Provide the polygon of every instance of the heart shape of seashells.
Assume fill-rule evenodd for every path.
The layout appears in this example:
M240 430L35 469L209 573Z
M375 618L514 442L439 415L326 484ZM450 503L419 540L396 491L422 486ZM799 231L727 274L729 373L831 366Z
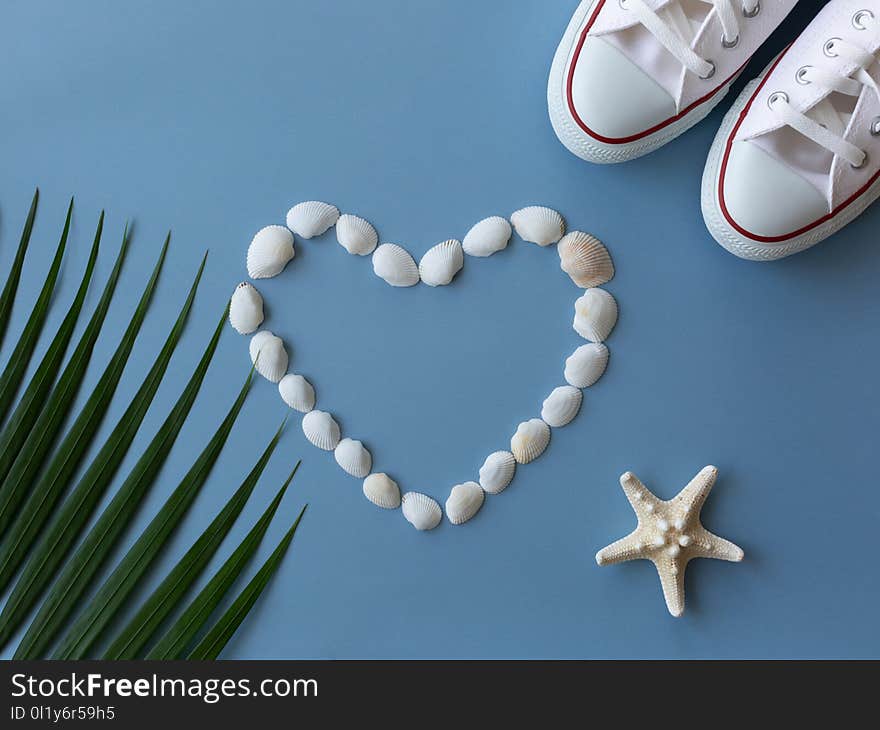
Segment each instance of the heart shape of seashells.
M349 254L371 258L374 274L393 287L411 287L421 282L433 287L449 285L464 265L466 256L489 257L506 248L514 231L525 241L546 247L556 244L561 268L584 293L575 301L573 329L588 342L576 348L565 361L563 374L566 384L556 387L542 403L540 417L521 422L510 440L509 449L491 453L480 468L477 481L468 481L453 487L444 507L450 524L465 524L481 510L487 495L499 495L512 482L518 466L528 464L543 455L551 440L551 430L569 425L581 409L584 389L596 383L606 370L610 353L604 343L617 323L618 307L614 296L600 287L614 277L614 266L606 247L591 234L579 231L565 232L565 221L559 213L547 207L531 206L518 210L507 219L498 215L485 218L473 226L461 240L449 239L429 249L418 263L404 248L392 243L379 243L378 233L370 222L353 214L341 214L335 206L319 201L308 201L294 205L286 215L286 226L269 225L256 233L247 252L247 271L253 280L279 275L295 256L295 238L312 239L335 226L337 241ZM238 285L230 301L230 323L240 334L252 334L249 351L257 372L278 386L281 398L290 408L303 413L302 428L306 439L320 450L331 451L342 470L363 482L363 495L375 506L389 510L400 508L404 518L418 530L432 530L440 524L443 512L438 502L426 494L410 491L402 494L398 484L384 472L373 472L372 455L360 440L342 436L340 427L331 414L316 409L315 387L302 375L288 372L289 356L282 340L267 330L257 331L264 320L263 298L250 282Z

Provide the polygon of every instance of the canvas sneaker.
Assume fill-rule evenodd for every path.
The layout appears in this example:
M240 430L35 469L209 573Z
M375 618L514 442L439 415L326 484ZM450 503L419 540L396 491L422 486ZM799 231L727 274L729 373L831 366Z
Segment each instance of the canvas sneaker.
M757 49L793 8L797 0L583 0L575 13L555 54L548 85L548 106L553 127L562 144L579 157L597 163L619 162L639 157L672 140L705 117L719 102Z
M748 84L725 118L710 151L703 178L702 205L704 218L713 237L728 250L741 257L754 260L772 260L796 253L821 241L851 221L880 195L880 68L877 55L880 48L880 0L831 0L798 39L772 62L759 78Z

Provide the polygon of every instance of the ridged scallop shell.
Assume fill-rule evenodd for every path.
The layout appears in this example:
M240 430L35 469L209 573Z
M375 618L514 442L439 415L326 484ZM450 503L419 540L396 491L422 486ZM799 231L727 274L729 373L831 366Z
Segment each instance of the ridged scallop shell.
M507 451L496 451L488 456L479 471L479 482L483 490L490 494L497 494L503 491L510 483L514 477L516 466L516 461L513 454Z
M308 239L321 235L336 223L339 217L339 211L335 206L319 201L306 201L295 205L288 212L286 218L287 227L292 231L303 238Z
M363 493L368 500L377 506L386 509L395 509L400 506L401 500L400 490L396 482L384 473L375 473L368 476L363 483Z
M394 287L409 287L418 283L420 279L419 269L411 255L404 249L396 244L384 243L375 250L372 257L372 263L375 274Z
M549 444L550 438L550 428L542 419L534 418L520 424L511 440L511 451L518 464L527 464L540 456Z
M402 496L401 504L404 517L418 530L430 530L435 528L440 522L442 518L442 511L438 503L426 495L415 492L408 492Z
M546 246L559 241L565 232L565 221L559 213L549 208L538 206L530 206L514 212L511 217L511 221L518 235L525 241L535 243L541 246Z
M326 451L333 451L340 441L340 427L329 413L318 410L312 410L302 418L302 430L308 441L316 447Z
M445 504L447 518L453 525L458 525L468 521L479 511L483 504L485 497L482 487L476 482L470 481L453 487Z
M249 351L252 363L254 363L257 372L271 382L278 383L287 371L289 360L283 341L268 330L263 330L253 336L249 345Z
M609 336L617 321L618 315L618 306L613 296L605 290L597 288L589 288L584 293L575 303L575 316L573 322L573 327L578 334L592 342L601 343Z
M436 245L426 252L419 263L419 273L422 281L430 286L440 286L449 284L463 266L464 261L462 245L458 240L447 240Z
M342 214L336 224L336 234L339 244L345 248L349 253L364 256L373 252L378 242L378 234L372 225L364 219L350 214Z
M315 390L311 383L301 375L295 374L287 374L279 381L279 392L282 399L289 407L303 413L307 413L314 409L315 403Z
M264 318L263 299L257 289L247 282L242 282L235 290L231 298L229 308L229 318L231 326L240 334L251 334L258 329Z
M603 374L607 366L609 356L609 352L606 346L600 343L591 343L578 347L566 360L565 365L564 376L567 383L576 388L585 388L594 384Z
M600 286L613 278L614 274L614 267L610 256L606 248L600 241L590 234L579 231L572 231L562 238L558 246L561 269L566 272L577 286L584 288Z
M293 234L286 227L275 225L270 225L257 232L249 247L247 255L247 267L250 278L254 279L271 278L280 273L295 255Z
M349 438L344 438L335 446L334 454L336 461L343 470L352 476L359 478L364 478L369 474L372 466L372 458L370 452L366 449L361 441Z
M579 411L582 403L583 395L580 389L570 385L556 387L543 402L541 417L549 426L556 428L565 426L572 421Z
M462 242L462 248L466 254L477 257L486 257L507 247L512 232L511 225L504 217L494 216L480 221L471 228L465 236Z

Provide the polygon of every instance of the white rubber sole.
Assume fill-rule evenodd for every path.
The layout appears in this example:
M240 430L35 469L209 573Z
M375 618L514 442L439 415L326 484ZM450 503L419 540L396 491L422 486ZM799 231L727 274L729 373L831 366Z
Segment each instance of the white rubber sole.
M760 76L748 84L726 114L711 147L704 170L701 188L701 207L705 223L712 237L729 252L741 258L754 261L771 261L786 257L804 250L824 240L852 221L880 196L880 177L860 196L831 219L803 234L777 242L762 242L743 235L729 224L721 209L719 198L719 183L721 164L727 141L742 111L755 90L774 63L775 59L764 70Z
M586 22L599 0L582 0L570 22L554 56L548 83L548 107L551 123L560 142L571 152L582 159L599 164L618 163L638 158L655 150L679 136L705 118L725 96L738 76L733 78L710 98L674 122L652 134L635 141L617 144L604 142L594 138L584 131L572 117L568 108L566 88L570 57Z

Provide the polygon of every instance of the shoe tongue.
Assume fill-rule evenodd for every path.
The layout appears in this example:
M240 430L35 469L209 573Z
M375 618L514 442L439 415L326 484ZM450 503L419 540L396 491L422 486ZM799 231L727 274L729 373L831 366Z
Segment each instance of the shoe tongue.
M658 11L658 15L666 21L670 28L674 29L681 39L690 45L705 21L710 6L702 0L674 0Z

